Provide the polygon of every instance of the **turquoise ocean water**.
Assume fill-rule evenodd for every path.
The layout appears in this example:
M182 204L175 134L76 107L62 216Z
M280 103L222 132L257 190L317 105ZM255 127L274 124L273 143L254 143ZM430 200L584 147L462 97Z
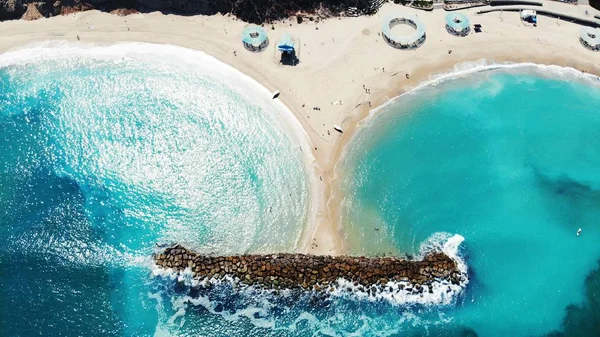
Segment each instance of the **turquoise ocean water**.
M138 44L77 48L67 45L31 49L0 55L0 336L148 336L170 323L160 308L160 294L151 278L150 257L157 244L180 242L204 252L223 254L236 253L294 251L298 245L309 209L308 190L301 140L295 138L283 112L273 106L268 92L232 69L203 54L181 48Z
M303 162L301 135L294 137L281 106L274 106L265 89L203 54L176 47L135 44L85 48L53 45L0 55L0 336L542 336L553 332L576 336L597 336L600 309L598 303L600 236L595 220L599 203L596 170L600 137L598 125L599 89L569 76L560 78L525 69L512 72L494 71L444 83L418 91L382 109L350 144L343 166L344 220L353 253L419 254L432 248L453 252L464 237L457 254L468 267L469 283L457 296L438 293L422 298L382 289L358 293L347 283L326 299L316 294L272 293L215 282L209 289L196 290L187 275L163 275L151 267L150 256L162 243L181 242L200 251L221 254L296 250L310 209L307 171ZM574 237L579 226L583 235Z
M342 166L342 188L344 193L343 220L350 248L357 254L416 254L427 239L445 232L464 236L461 251L468 265L470 280L461 300L447 315L453 325L465 328L465 335L494 336L540 336L565 330L569 335L600 336L600 281L599 277L600 241L600 81L589 78L585 81L576 72L555 67L508 67L445 81L402 96L377 112L351 142ZM580 237L575 236L579 227L583 230Z

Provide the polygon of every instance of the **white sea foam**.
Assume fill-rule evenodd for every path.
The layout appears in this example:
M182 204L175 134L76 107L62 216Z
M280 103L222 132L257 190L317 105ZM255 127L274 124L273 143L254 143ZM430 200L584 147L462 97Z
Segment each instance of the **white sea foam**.
M188 306L198 306L202 307L212 314L219 315L229 322L238 322L242 319L248 319L253 325L263 328L275 328L275 319L268 313L275 305L271 302L272 291L266 290L261 290L254 287L240 285L238 295L253 299L254 304L250 304L232 311L217 308L222 305L221 300L213 299L207 294L195 296L191 296L185 293L179 293L170 294L173 314L166 320L166 326L162 325L157 327L157 331L161 331L162 335L169 336L170 327L178 326L177 319L184 319ZM217 279L213 278L200 280L193 279L191 270L187 268L183 271L175 271L172 269L163 269L154 265L152 269L154 276L166 281L170 284L176 282L191 288L199 287L208 288L237 284L239 280L227 276L221 279ZM160 298L160 294L153 294L151 297L163 304ZM161 307L159 312L164 312L165 309ZM287 292L283 292L284 296Z
M332 295L344 297L354 297L361 300L367 300L371 301L384 300L396 305L408 305L412 304L431 305L448 305L454 303L455 299L465 288L469 281L467 273L468 270L466 262L459 256L459 246L465 239L459 235L451 235L448 233L436 233L427 240L421 244L420 250L419 259L432 252L443 252L457 262L457 268L460 273L460 284L454 284L445 280L438 280L429 285L423 286L422 292L416 290L414 285L404 281L390 281L384 285L365 287L361 285L356 285L351 281L343 279L339 279Z
M431 322L417 314L412 306L416 304L422 305L435 311L436 306L451 304L462 291L468 282L465 278L460 285L453 285L442 281L432 284L432 293L417 294L406 290L407 283L391 282L383 286L366 289L341 279L331 292L329 298L324 297L313 291L304 292L297 298L290 290L276 291L240 284L239 280L231 278L194 280L190 269L178 272L171 269L163 269L154 265L152 271L156 278L166 281L164 290L149 295L157 301L157 309L161 318L156 329L156 336L177 336L186 319L190 307L201 307L210 313L232 323L241 324L248 322L254 326L271 330L292 332L309 330L316 334L327 336L338 336L345 324L350 318L340 313L319 318L307 306L318 308L312 298L328 307L342 306L338 309L343 311L344 301L369 301L378 306L380 301L383 305L402 306L402 311L393 311L398 315L397 319L383 323L370 314L363 313L354 318L359 327L343 335L360 336L375 330L380 331L382 336L391 336L399 333L407 322L412 325L431 324ZM443 251L465 267L459 253L459 245L465 239L459 235L452 235L445 233L436 233L422 245L422 255L434 251ZM198 286L206 290L191 296L187 290L175 291L169 290L176 283L192 288ZM441 312L432 318L438 323L450 321ZM283 310L285 318L275 313L274 309ZM167 302L162 301L164 294L171 299ZM238 302L232 309L231 302ZM226 295L233 290L235 295ZM169 308L163 307L170 304ZM169 311L168 317L164 316Z
M123 42L106 46L101 46L93 44L82 44L65 41L55 40L25 45L7 52L0 55L0 68L15 65L25 65L44 61L61 62L68 64L83 57L95 60L109 60L117 64L127 61L148 61L156 68L172 66L172 63L165 63L164 59L177 60L179 67L187 66L188 70L199 72L233 88L248 101L261 106L266 111L271 111L271 107L275 107L282 128L286 129L293 134L303 147L309 148L310 144L307 134L296 117L291 112L280 100L273 100L271 92L251 77L203 52L173 45L165 44L155 44L136 42ZM305 155L312 156L309 151L304 151ZM315 160L311 156L310 161Z
M453 235L445 232L436 232L420 245L420 252L418 258L422 258L427 254L433 252L442 252L457 262L457 267L461 273L467 274L467 265L459 253L460 244L465 241L463 236L457 234Z
M167 73L175 69L181 72L181 67L189 74L198 74L212 79L232 89L246 101L275 116L276 129L284 130L286 135L292 135L294 145L293 150L308 149L312 147L306 133L290 110L279 100L273 100L270 91L248 76L233 68L202 52L172 45L162 45L143 43L121 43L108 46L100 46L89 44L85 45L62 41L49 41L29 45L0 55L0 68L21 65L37 64L41 62L51 61L53 66L62 67L69 67L76 63L92 67L98 61L112 62L116 64L131 62L146 64L150 67ZM311 164L314 160L311 150L296 154L304 157L304 173L308 174L308 198L304 198L307 221L297 220L312 226L315 220L315 200L321 196ZM291 249L300 248L302 244L299 236ZM172 95L169 88L165 88L165 94ZM245 242L240 247L247 247L249 243ZM246 235L249 240L254 236ZM113 160L107 162L120 162Z

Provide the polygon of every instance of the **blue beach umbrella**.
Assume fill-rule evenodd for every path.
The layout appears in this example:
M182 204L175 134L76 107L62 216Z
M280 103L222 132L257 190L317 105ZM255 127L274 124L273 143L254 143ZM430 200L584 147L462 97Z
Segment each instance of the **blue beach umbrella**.
M290 52L294 50L294 43L291 36L287 33L285 33L281 38L277 46L278 49L283 52Z

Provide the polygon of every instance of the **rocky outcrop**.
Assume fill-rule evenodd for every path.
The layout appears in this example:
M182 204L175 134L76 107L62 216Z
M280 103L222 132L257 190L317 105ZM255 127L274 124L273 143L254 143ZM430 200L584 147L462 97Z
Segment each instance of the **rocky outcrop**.
M437 281L445 281L450 284L461 284L464 277L458 269L456 261L443 253L431 253L422 260L418 261L389 257L376 258L341 256L337 257L296 254L253 255L231 256L210 256L198 254L179 245L167 248L162 253L154 254L154 261L157 266L179 272L189 268L194 278L199 280L229 276L241 282L266 288L309 289L316 290L325 289L341 278L366 287L374 285L384 285L391 281L405 282L406 286L418 290Z
M38 10L35 4L31 3L29 4L28 4L26 12L23 14L22 19L28 21L33 21L39 19L43 17L41 13Z
M25 12L26 6L23 1L17 0L0 0L0 20L5 21L3 20L17 19L21 17Z
M79 11L94 9L110 12L118 9L120 13L129 12L145 12L160 11L164 13L187 15L194 15L198 14L211 15L218 13L227 14L232 14L245 21L255 23L263 23L290 17L299 13L314 14L324 17L342 15L347 12L363 14L374 14L381 4L381 0L239 0L235 1L227 0L45 0L41 1L21 0L0 0L0 20L18 19L24 14L28 4L35 3L41 14L47 17L68 14Z
M121 16L125 16L139 13L140 12L134 9L128 9L122 8L120 9L116 9L111 11L110 13L116 15Z

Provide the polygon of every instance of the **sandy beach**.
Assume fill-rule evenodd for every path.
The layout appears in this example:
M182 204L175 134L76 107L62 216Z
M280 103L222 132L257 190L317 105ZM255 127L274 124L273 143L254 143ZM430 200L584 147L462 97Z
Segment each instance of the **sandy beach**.
M600 75L600 53L585 49L578 40L580 25L540 16L537 27L522 24L517 12L496 12L478 15L480 8L464 11L473 22L483 25L483 32L462 37L451 36L444 28L444 18L447 12L439 9L427 12L387 3L374 16L353 18L331 18L318 23L306 20L300 25L293 19L266 26L271 44L263 53L250 53L242 47L240 33L247 24L231 16L177 16L158 13L132 15L124 17L93 11L34 21L9 21L0 23L0 53L50 39L100 45L128 41L176 45L203 51L249 75L271 91L280 90L281 100L293 113L308 135L312 147L314 180L319 197L312 201L315 214L305 230L299 251L314 254L341 254L346 250L340 220L341 195L338 191L336 168L344 147L352 137L359 122L369 115L371 110L427 80L433 75L452 71L457 64L485 59L488 63L527 62L565 66ZM427 38L423 46L415 50L397 50L386 44L381 37L382 18L394 12L411 12L425 23ZM276 58L275 45L283 33L291 33L299 47L300 64L294 67L280 65ZM578 6L544 1L544 8L583 16L586 9L592 11L589 6ZM335 131L332 125L342 125L343 135Z

